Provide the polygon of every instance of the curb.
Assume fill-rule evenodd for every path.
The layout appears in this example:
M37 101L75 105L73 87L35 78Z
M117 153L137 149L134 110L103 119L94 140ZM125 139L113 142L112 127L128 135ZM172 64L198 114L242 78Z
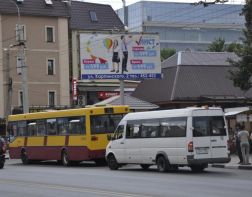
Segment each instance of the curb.
M210 166L215 168L219 168L234 169L248 170L252 170L252 165L232 165L218 164L211 164Z

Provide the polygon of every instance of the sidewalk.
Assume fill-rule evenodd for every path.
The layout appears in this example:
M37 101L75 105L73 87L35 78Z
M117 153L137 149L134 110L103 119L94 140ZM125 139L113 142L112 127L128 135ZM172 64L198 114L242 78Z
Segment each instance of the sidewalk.
M210 164L209 166L215 167L218 168L224 168L233 169L237 169L252 170L252 164L248 165L244 165L238 164L239 160L238 156L234 154L232 154L231 157L231 161L229 163L219 164ZM252 163L252 154L250 154L249 162Z

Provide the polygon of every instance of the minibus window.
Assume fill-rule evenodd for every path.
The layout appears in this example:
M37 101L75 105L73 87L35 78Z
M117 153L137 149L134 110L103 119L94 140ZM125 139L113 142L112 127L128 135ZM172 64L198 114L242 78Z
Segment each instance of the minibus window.
M116 130L114 134L114 139L119 139L123 137L124 127L124 125L119 125Z
M225 127L224 118L221 116L217 116L215 117L211 117L211 135L214 136L224 136L226 135L226 131Z
M210 136L210 134L209 129L210 131L209 118L207 117L193 117L193 137L199 137Z
M141 126L141 137L144 138L150 138L157 137L159 132L159 127L160 129L159 121L158 123L154 122L151 123L151 122L147 123L143 123Z
M127 124L127 127L126 138L138 138L140 133L140 125L138 124Z
M161 125L160 132L160 137L185 137L186 135L186 130L187 118L185 117L180 117L176 118L171 118L161 119L160 122L161 120L160 127Z

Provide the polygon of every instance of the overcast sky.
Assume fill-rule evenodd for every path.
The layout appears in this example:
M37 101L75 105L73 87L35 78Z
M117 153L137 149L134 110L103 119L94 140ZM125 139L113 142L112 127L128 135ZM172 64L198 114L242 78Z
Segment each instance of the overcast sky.
M122 0L79 0L82 1L94 3L109 4L114 8L112 9L118 9L122 7ZM172 2L187 2L189 3L201 1L199 0L150 0L153 1ZM142 0L124 0L126 1L126 5L133 4L133 3L141 1ZM240 4L244 3L244 0L229 0L229 3L236 3ZM215 1L213 0L205 0L208 1Z

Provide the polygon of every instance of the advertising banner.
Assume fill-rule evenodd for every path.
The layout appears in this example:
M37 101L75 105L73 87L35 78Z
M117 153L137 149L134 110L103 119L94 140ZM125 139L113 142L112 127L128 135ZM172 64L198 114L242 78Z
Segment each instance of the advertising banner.
M155 34L97 34L99 33L92 34L84 33L80 35L80 51L81 73L81 79L131 79L154 78L161 78L161 71L160 48L159 35Z

